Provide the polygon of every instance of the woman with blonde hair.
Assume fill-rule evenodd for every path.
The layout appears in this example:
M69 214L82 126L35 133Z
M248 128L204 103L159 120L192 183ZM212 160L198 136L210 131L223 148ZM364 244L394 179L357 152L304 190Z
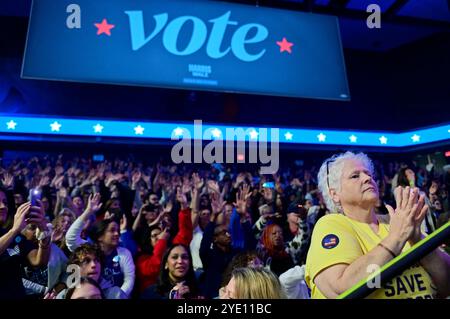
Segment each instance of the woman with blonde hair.
M285 299L287 298L285 294L278 278L272 271L264 268L251 268L248 267L244 268L237 268L233 270L231 278L225 290L225 293L222 299Z

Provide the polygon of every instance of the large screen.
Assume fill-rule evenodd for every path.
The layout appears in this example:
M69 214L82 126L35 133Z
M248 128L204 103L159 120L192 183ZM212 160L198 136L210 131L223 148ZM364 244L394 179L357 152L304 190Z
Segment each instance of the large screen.
M33 0L22 72L22 78L160 87L201 90L340 100L350 100L337 17L211 1L186 0L182 1L114 0Z

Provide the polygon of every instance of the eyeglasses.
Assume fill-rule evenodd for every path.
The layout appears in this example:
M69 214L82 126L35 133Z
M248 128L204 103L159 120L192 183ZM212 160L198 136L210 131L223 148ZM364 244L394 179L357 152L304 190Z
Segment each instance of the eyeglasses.
M327 183L328 189L330 188L329 179L329 165L330 163L335 161L335 159L329 159L326 161L327 169Z

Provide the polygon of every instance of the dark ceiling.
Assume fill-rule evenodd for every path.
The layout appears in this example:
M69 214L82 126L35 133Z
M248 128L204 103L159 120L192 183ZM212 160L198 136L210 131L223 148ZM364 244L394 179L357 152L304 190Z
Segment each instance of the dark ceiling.
M30 0L25 0L3 1L0 6L0 112L63 115L68 116L183 121L198 119L210 122L305 127L320 127L369 130L403 130L450 122L450 15L448 0L376 0L232 1L249 4L336 15L339 19L352 101L343 102L204 92L197 92L138 87L132 87L25 80L20 79L20 69L25 40ZM365 9L369 3L378 3L382 10L382 29L368 29L365 23L368 14Z

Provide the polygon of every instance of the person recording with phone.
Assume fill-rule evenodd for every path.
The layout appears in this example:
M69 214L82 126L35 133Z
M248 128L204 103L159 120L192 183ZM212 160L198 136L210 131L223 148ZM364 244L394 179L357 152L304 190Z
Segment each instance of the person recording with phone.
M22 277L21 270L24 265L28 265L36 267L46 266L48 262L50 254L51 237L50 230L47 226L47 222L42 205L38 198L39 190L32 190L31 202L27 202L19 206L16 212L10 210L6 192L0 188L0 226L6 222L9 214L14 214L13 225L5 229L0 228L0 299L21 299L25 297L25 290L22 283ZM21 233L28 225L36 225L36 231L37 245L25 238Z
M264 204L265 204L271 207L273 211L277 211L276 201L277 197L277 193L276 191L274 182L264 182L262 185L262 190L261 188L262 194L262 198L263 202L260 203L260 206Z
M262 231L268 222L275 223L282 223L282 215L277 210L276 201L276 197L275 184L272 182L263 182L260 190L262 195L258 203L259 216L255 218L256 221L253 226L254 233L256 238L259 239Z

